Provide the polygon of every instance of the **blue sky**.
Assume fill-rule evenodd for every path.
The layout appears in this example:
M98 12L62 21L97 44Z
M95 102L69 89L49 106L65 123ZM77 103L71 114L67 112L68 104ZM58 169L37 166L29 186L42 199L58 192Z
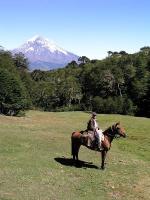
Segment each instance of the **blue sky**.
M16 48L26 41L27 39L31 38L35 35L40 35L56 42L60 46L69 51L81 56L84 55L92 59L96 58L99 59L106 57L109 50L116 51L124 50L130 53L137 52L142 46L150 46L150 11L149 13L150 4L150 0L21 0L2 0L0 3L0 45L8 49Z

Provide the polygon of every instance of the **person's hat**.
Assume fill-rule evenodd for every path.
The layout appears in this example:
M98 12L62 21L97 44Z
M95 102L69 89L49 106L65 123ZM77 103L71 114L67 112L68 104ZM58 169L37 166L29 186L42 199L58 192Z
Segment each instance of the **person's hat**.
M97 115L96 112L92 112L92 115L95 116Z

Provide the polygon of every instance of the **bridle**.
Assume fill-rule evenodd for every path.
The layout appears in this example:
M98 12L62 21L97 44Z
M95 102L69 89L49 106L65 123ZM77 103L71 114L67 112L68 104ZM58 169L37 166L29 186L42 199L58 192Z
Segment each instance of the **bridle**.
M114 125L112 126L111 127L107 129L106 133L103 135L105 135L112 138L112 139L115 138L120 138L121 137L119 133L118 132L117 128L114 128Z

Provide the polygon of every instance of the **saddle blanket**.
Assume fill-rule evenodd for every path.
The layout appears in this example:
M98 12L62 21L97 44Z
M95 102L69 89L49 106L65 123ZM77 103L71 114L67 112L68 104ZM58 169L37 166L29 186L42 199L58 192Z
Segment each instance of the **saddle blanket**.
M100 141L104 141L104 137L103 132L100 128L98 131L97 129L97 133L99 137L100 143L102 142Z

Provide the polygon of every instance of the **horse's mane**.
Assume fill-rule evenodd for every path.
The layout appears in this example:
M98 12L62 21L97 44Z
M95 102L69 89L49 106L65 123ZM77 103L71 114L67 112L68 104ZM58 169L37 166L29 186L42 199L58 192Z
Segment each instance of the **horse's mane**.
M108 127L105 131L104 129L103 133L105 136L111 129L112 131L112 126Z

